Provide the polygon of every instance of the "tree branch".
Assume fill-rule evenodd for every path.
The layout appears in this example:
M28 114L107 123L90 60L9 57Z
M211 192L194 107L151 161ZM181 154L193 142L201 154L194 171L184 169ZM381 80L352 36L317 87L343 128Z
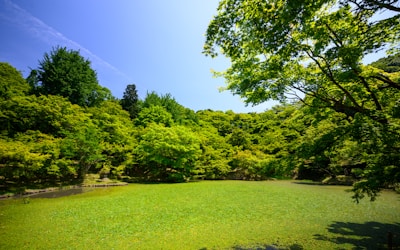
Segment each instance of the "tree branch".
M400 8L390 4L384 3L382 1L368 0L363 0L366 2L370 4L371 5L375 5L380 7L381 8L385 8L392 11L399 12L400 12ZM398 1L394 1L393 3L397 2Z
M389 87L393 88L398 89L400 90L400 84L397 83L393 81L388 77L382 74L377 74L379 75L372 76L372 78L376 79L388 84L389 85L384 88L389 88Z
M356 0L349 0L341 2L344 4L347 2L354 3L352 4L356 5L359 11L366 10L372 10L385 9L397 12L400 12L400 8L395 6L396 5L392 5L398 1L393 1L390 3L383 3L383 1L369 0L365 0L361 1L366 3L360 3Z
M361 111L362 109L355 99L351 94L351 93L338 83L334 77L333 73L329 67L324 68L321 64L317 59L317 58L321 58L325 63L327 65L328 65L327 61L323 57L315 55L312 54L312 52L305 50L305 51L310 58L316 63L319 68L329 79L332 83L340 89L353 104L358 111Z
M377 97L373 91L371 89L367 81L364 77L361 76L359 71L352 67L352 70L361 81L364 87L365 87L374 103L377 110L382 110L382 107Z

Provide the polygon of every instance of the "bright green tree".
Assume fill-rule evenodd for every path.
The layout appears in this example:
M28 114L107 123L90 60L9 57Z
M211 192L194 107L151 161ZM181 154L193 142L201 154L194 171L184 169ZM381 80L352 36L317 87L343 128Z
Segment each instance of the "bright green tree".
M74 178L77 172L72 161L61 157L60 150L62 139L53 137L53 136L44 134L39 131L30 131L24 133L20 133L13 138L0 138L0 181L5 189L9 189L16 185L21 188L36 184L43 185L48 184L57 185L61 182L68 182Z
M399 40L399 15L377 22L370 22L373 11L362 11L357 15L353 14L350 6L337 7L334 1L287 1L233 0L221 2L216 16L209 25L204 52L209 55L216 55L215 47L220 47L223 54L231 59L232 65L228 70L219 74L226 78L229 90L244 97L248 103L259 103L269 99L285 100L291 95L309 104L328 107L351 116L359 112L369 116L376 120L386 121L378 112L384 109L379 97L380 87L399 89L400 85L390 76L381 71L363 66L361 62L365 55L375 52L387 46L396 45ZM303 98L302 93L306 97L316 97L311 100Z
M6 133L11 137L19 132L23 133L29 130L35 130L40 131L45 134L49 134L58 137L64 137L66 132L74 130L78 124L87 119L87 116L82 108L77 105L73 105L65 98L58 96L41 96L37 97L32 95L33 96L16 96L8 100L0 101L0 130Z
M111 101L105 101L97 107L88 108L88 111L91 115L92 121L99 129L99 135L102 139L102 153L104 160L100 166L105 171L109 172L108 177L118 177L122 175L127 166L131 166L133 159L133 152L136 145L135 129L130 119L130 114L121 107L117 102Z
M399 95L400 85L397 74L391 74L377 68L363 65L362 61L366 55L388 48L396 48L400 38L400 16L396 12L393 16L377 21L373 21L374 14L380 10L395 7L386 1L382 7L379 1L344 1L340 2L332 0L306 1L262 0L229 0L220 2L218 13L209 24L204 51L207 55L217 56L216 48L220 48L222 53L232 61L231 67L224 72L216 74L227 79L227 89L245 98L247 103L258 103L271 99L283 101L294 98L311 107L316 111L327 108L345 115L351 122L351 126L360 128L362 120L369 125L367 130L381 130L379 141L384 145L391 145L371 152L364 142L370 140L365 132L363 138L356 138L357 134L351 135L366 147L364 153L368 155L366 162L368 166L358 174L360 180L355 185L355 199L362 197L361 193L365 192L373 198L380 187L400 182L399 165L389 163L396 162L398 149L396 144L386 139L398 137L395 127L398 123L394 115ZM390 155L388 159L379 163L379 154ZM357 2L358 6L350 5L349 2ZM382 171L388 167L392 171Z
M163 107L158 105L154 105L149 107L143 108L142 109L135 120L135 123L140 126L147 126L152 123L165 125L165 126L169 127L170 126L174 123L173 120L172 115Z
M8 99L14 96L22 96L27 95L30 89L29 85L22 76L22 75L19 71L9 64L4 62L0 62L0 100L3 99Z
M154 181L180 182L188 180L191 177L196 161L200 155L200 141L194 133L185 127L181 126L166 127L152 123L145 131L141 138L138 146L135 151L138 163L146 179Z
M235 114L231 111L224 112L220 111L206 110L202 110L197 112L199 119L210 124L211 125L216 128L219 134L220 135L225 137L231 133L233 128L232 126L232 122L234 115Z
M211 125L204 121L200 120L200 126L196 128L196 134L200 141L200 148L202 152L197 161L194 171L198 178L209 179L225 179L231 171L231 167L229 165L233 151L233 146L226 142L225 138L218 134L218 130Z
M26 186L30 181L35 179L37 170L38 171L41 169L46 161L50 156L39 152L35 152L32 147L32 144L27 144L19 141L0 139L0 166L0 180L2 184L7 188L7 183L11 182L15 182L22 186Z
M104 100L112 98L111 92L106 88L99 85L96 72L91 68L91 64L89 60L83 58L78 51L68 50L64 47L56 47L49 53L45 53L43 60L39 61L39 67L31 71L30 75L27 80L33 88L34 93L48 95L59 95L68 98L73 104L77 104L81 106L93 106L97 105Z
M172 95L168 93L164 95L160 95L153 91L148 93L147 94L141 105L142 108L148 108L152 106L160 106L164 108L169 113L170 113L175 124L185 125L188 124L197 124L197 118L194 112L178 103Z
M100 165L104 160L104 155L102 154L103 148L103 143L100 131L99 131L98 127L93 124L91 120L87 120L84 124L80 124L78 128L76 128L74 132L68 133L66 137L63 140L61 146L61 157L71 161L72 165L76 170L78 180L83 180L92 168L100 167Z

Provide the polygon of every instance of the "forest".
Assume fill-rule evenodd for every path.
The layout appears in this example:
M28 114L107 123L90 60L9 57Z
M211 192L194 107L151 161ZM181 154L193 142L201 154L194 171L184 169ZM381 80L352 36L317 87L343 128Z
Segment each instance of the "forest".
M398 14L399 10L390 0L378 5L375 1L339 1L341 8L321 8L333 1L275 1L282 4L269 5L268 1L221 0L217 14L208 26L203 54L214 57L221 53L232 61L231 68L214 74L226 78L228 91L241 96L248 104L257 104L267 100L277 100L282 103L262 113L238 113L208 109L195 111L181 105L168 93L148 92L143 99L139 99L135 84L128 84L121 99L115 98L108 89L101 86L89 60L82 57L79 52L63 47L54 47L52 51L46 53L26 79L11 65L6 62L0 63L0 185L2 190L47 184L54 185L82 182L88 173L98 173L102 177L141 182L183 182L202 179L212 180L217 179L260 180L295 178L353 185L353 197L357 200L366 196L373 200L383 188L398 189L400 181L400 88L399 19L397 14L385 19L371 22L373 15L385 9ZM389 55L372 63L363 64L363 56L386 50ZM268 27L269 32L263 32Z
M395 188L399 180L398 165L399 133L384 124L362 116L356 120L329 109L316 109L298 102L279 105L261 113L236 113L229 111L200 110L196 112L179 104L171 95L149 92L143 100L139 99L134 83L127 85L122 99L114 98L109 90L100 86L88 60L80 56L79 52L57 47L45 55L38 68L32 71L28 78L24 79L19 71L7 63L0 63L0 113L0 183L3 190L47 184L54 185L74 183L82 181L88 173L97 173L101 176L129 181L152 182L182 182L198 179L223 179L256 180L295 178L321 181L326 180L343 183L362 182L372 170L380 188ZM371 65L389 74L398 74L400 70L400 56L396 55L379 60ZM394 95L384 101L392 109L393 117L398 113L398 97Z

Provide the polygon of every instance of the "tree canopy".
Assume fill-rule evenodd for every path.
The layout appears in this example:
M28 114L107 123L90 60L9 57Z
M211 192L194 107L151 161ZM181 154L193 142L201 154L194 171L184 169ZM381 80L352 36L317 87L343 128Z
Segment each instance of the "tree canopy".
M348 146L355 142L363 151L351 154L354 159L363 155L361 162L366 165L354 171L361 180L355 184L355 198L362 197L364 191L373 198L383 183L398 183L400 177L398 164L392 164L398 160L399 145L389 138L398 138L400 134L396 130L398 124L398 102L400 95L399 75L381 67L363 64L364 57L382 50L395 51L398 47L400 36L400 15L394 1L345 1L323 0L316 1L252 0L228 0L220 2L217 14L210 23L207 32L204 53L211 56L218 56L217 48L232 61L230 68L223 72L217 72L216 76L223 76L227 82L227 89L244 98L246 102L256 104L272 99L284 102L288 100L299 101L316 112L336 117L331 111L345 115L335 119L335 126L340 125L333 131L342 131L329 135L331 143L325 145L324 150L331 150L338 145L335 137ZM394 12L386 18L376 20L374 15L383 10L390 10ZM350 141L344 142L345 136Z
M140 109L139 99L135 84L128 84L123 95L123 97L120 101L121 105L124 110L128 111L132 119L137 117L138 113L139 113Z
M0 99L8 99L14 96L18 96L27 94L30 90L29 86L26 82L21 73L17 71L14 67L9 64L4 62L0 62Z
M79 53L79 51L69 50L65 47L56 47L49 53L45 53L43 59L39 61L39 67L32 70L28 78L28 81L32 86L34 93L48 95L59 95L68 98L73 104L77 104L81 106L93 106L98 105L101 101L112 98L111 93L108 89L99 85L96 72L91 68L90 61L82 57Z
M349 4L338 8L335 1L284 1L232 0L220 2L218 14L211 22L207 31L207 38L204 48L205 55L217 56L216 48L220 47L223 54L232 60L232 65L227 71L216 74L226 78L228 84L227 89L245 98L246 102L256 104L271 99L284 101L291 97L309 104L317 100L319 106L323 105L352 116L359 111L377 119L382 117L375 112L383 109L379 94L385 87L398 91L400 86L395 77L373 68L362 66L362 60L367 54L374 53L388 46L398 46L400 21L399 14L377 22L371 21L374 11L363 10L355 14Z

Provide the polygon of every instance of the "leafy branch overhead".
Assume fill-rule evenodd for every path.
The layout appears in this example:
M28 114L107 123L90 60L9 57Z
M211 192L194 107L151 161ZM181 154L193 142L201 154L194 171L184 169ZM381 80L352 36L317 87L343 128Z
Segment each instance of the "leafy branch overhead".
M400 91L399 73L394 71L392 66L380 67L378 63L364 66L363 61L367 56L383 50L392 53L398 51L400 38L400 11L397 1L387 0L383 1L333 0L303 1L265 0L228 0L220 2L217 14L208 26L204 48L204 54L214 57L220 53L231 60L231 66L225 71L215 73L226 79L227 84L226 89L244 98L246 103L257 104L268 100L297 101L317 112L327 109L344 115L348 121L347 130L352 126L359 126L361 121L368 124L369 129L381 130L379 141L399 137L396 131L398 122ZM382 175L379 169L397 162L399 145L388 140L379 149L366 147L363 153L369 157L363 179L355 190L370 190L373 197L380 184L387 182L399 182L399 166L394 166L396 179L388 175ZM348 139L363 143L371 138L347 133ZM380 161L380 154L391 155L388 159ZM374 178L375 174L382 178Z
M217 75L225 77L228 90L245 98L246 102L256 104L270 99L284 101L288 99L297 99L311 106L315 100L320 104L351 116L360 112L376 120L386 121L381 115L375 112L386 108L379 97L382 89L400 89L400 84L395 76L379 70L363 66L362 61L365 56L393 46L398 46L400 22L399 14L394 14L390 17L379 21L372 21L372 17L378 9L374 10L367 9L357 10L346 2L340 5L335 1L291 1L232 0L220 2L217 14L208 27L204 53L213 56L217 55L217 48L232 61L231 67Z

